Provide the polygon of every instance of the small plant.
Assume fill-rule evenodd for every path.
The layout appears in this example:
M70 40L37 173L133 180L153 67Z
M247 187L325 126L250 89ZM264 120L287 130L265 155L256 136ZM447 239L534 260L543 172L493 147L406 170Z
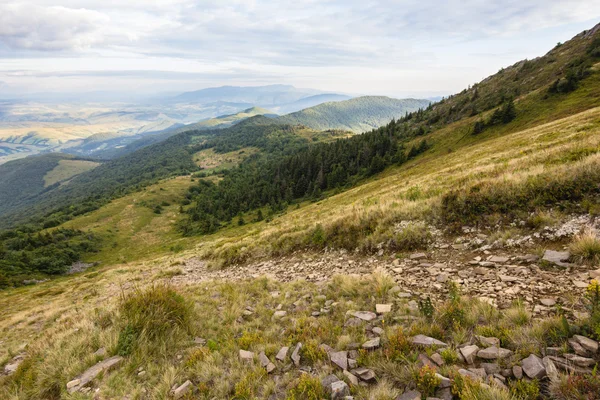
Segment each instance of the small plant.
M455 350L454 350L450 348L446 348L442 350L439 353L442 358L445 364L451 365L455 364L459 362L459 358L458 355Z
M441 384L441 380L438 376L437 378L435 369L427 365L426 365L416 372L414 377L417 390L421 393L422 397L431 397L435 392L437 388Z
M320 380L316 377L307 374L303 374L299 379L297 385L288 391L286 398L286 400L320 400L326 398L327 396L323 387Z
M596 231L590 228L588 228L576 236L570 246L570 248L572 255L582 261L594 262L600 262L600 239Z
M597 399L600 392L600 379L594 370L593 374L564 376L556 383L552 384L551 389L552 397L557 399L566 400L580 400Z
M262 341L262 336L258 333L260 332L254 332L244 331L241 336L237 339L238 345L243 349L249 349L252 345L263 342Z
M432 319L435 311L434 307L430 298L431 297L428 297L424 300L419 300L418 303L418 307L421 314L423 316L427 319L430 320Z
M520 400L537 400L540 396L540 389L538 380L536 379L531 381L521 380L515 380L510 383L510 392L513 397Z
M388 336L388 342L386 346L383 351L384 356L389 360L394 361L399 361L403 360L406 356L412 352L412 346L410 341L404 333L402 328L398 328L392 335Z
M313 339L303 344L301 351L301 355L302 359L307 361L310 364L314 364L319 361L327 360L327 354Z

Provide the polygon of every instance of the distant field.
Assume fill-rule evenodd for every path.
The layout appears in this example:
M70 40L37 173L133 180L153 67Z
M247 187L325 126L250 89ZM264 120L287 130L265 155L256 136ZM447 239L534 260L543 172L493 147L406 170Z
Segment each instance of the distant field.
M44 187L47 187L56 183L65 181L74 176L90 170L101 164L96 162L81 160L61 160L57 167L47 173L44 177Z
M203 150L194 154L193 157L195 163L206 171L215 171L232 168L236 166L246 158L253 154L255 154L260 150L257 148L247 147L242 149L222 154L214 152L214 148Z

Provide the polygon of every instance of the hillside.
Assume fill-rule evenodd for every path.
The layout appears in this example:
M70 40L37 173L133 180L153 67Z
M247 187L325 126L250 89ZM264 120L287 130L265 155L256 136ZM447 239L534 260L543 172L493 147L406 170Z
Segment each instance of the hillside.
M428 106L430 101L425 100L405 99L401 100L384 97L365 96L343 101L325 103L280 117L279 120L285 123L303 125L318 130L335 129L351 131L355 133L361 133L381 126L393 119L400 118L406 114Z
M238 122L251 117L259 115L273 115L272 111L259 107L252 107L238 113L227 115L225 115L201 121L181 127L173 132L177 133L190 130L206 130L218 128L226 128L231 126Z
M76 176L69 184L37 199L44 212L63 205L60 226L39 231L11 230L0 235L0 251L11 258L0 261L0 325L2 331L0 398L30 399L89 398L209 399L512 400L593 400L600 392L600 284L600 24L536 59L518 63L457 94L355 136L342 131L316 129L281 118L251 117L223 130L188 131ZM86 263L69 276L59 276L75 257ZM14 273L16 263L38 281L24 282L28 275ZM52 261L52 250L61 255L60 266Z
M351 99L351 96L342 95L336 94L319 94L317 95L311 96L303 98L292 103L282 105L274 108L274 112L275 111L280 114L286 114L302 110L319 105L324 103L335 102L343 101Z

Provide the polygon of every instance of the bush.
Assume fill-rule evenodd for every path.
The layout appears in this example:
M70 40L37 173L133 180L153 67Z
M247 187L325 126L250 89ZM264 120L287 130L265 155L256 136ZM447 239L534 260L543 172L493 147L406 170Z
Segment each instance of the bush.
M143 343L156 344L157 342L168 343L176 333L191 331L191 327L193 311L192 305L173 289L168 286L158 285L145 290L137 289L128 295L124 295L121 301L120 308L121 317L124 326L120 333L117 351L122 354L129 355ZM150 349L157 346L148 346Z
M570 246L570 250L573 256L576 257L581 261L600 262L600 239L596 231L590 228L589 228L575 237Z
M427 248L428 245L431 240L432 236L425 224L421 223L410 223L404 227L404 228L394 235L390 242L390 249L397 251L410 251Z
M416 372L414 377L415 383L417 390L421 393L422 397L431 397L435 392L437 388L441 383L441 379L437 377L435 369L427 365L426 365Z
M512 396L516 399L521 400L537 400L540 395L540 391L539 382L535 379L531 381L519 380L512 381L510 385L510 392Z
M314 377L307 374L303 374L299 379L298 384L287 392L286 400L319 400L327 398L325 391L318 377Z
M559 382L552 384L551 389L551 393L553 398L561 400L589 400L598 399L598 395L600 392L600 376L599 378L595 372L591 374L581 375L574 375L566 377L562 377Z

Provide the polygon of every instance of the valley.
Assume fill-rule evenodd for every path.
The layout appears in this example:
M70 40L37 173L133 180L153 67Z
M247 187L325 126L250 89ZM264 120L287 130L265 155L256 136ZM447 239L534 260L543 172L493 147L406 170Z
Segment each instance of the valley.
M84 115L75 110L68 117L122 124L118 131L91 133L69 149L71 132L20 134L27 146L54 146L61 151L5 162L0 172L0 399L265 399L482 400L597 399L600 387L597 371L600 355L600 24L551 49L541 57L515 63L456 94L435 102L374 96L353 97L282 85L212 88L179 94L149 108L146 116L109 111Z

